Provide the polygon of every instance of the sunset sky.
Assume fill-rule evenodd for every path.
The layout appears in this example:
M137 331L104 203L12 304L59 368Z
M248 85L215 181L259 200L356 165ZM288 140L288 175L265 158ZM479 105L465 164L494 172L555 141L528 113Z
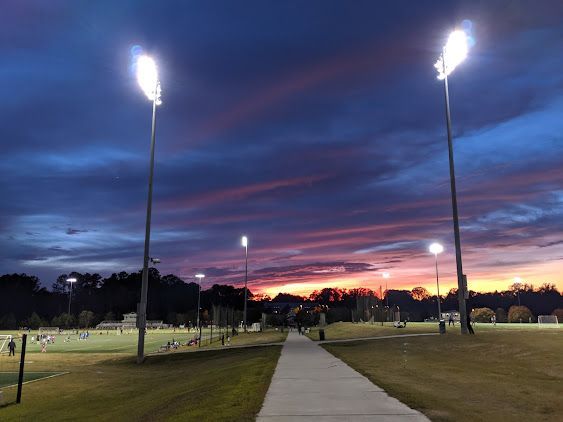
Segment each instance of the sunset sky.
M0 71L4 101L0 102L2 145L0 200L0 274L18 272L37 275L47 287L62 273L138 271L142 266L149 155L151 105L139 88L131 67L131 49L139 44L159 65L163 103L158 109L151 256L160 258L159 271L191 281L196 271L206 273L205 284L244 282L244 253L239 236L249 236L249 286L252 291L274 295L279 291L303 294L324 287L386 287L381 272L390 272L389 288L423 286L435 293L434 256L428 253L428 244L439 240L446 249L439 257L442 294L456 285L456 277L443 90L433 66L450 31L467 19L472 25L473 46L466 61L451 75L450 88L464 269L472 290L506 289L516 276L536 286L548 281L563 289L563 1L550 1L212 1L8 1L3 3L0 18Z

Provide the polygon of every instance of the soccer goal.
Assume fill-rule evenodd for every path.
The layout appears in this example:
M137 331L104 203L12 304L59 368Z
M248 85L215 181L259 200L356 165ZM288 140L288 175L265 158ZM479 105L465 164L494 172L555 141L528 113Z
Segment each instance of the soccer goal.
M12 338L12 335L0 335L0 354L4 353L8 353L8 344Z
M60 331L59 327L39 327L38 331L39 335L59 335Z
M547 327L558 327L558 320L557 316L553 315L539 315L538 318L538 325L540 328Z

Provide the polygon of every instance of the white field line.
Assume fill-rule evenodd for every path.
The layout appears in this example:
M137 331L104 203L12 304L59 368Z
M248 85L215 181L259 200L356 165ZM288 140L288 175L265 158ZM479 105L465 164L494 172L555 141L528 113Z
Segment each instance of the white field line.
M43 380L59 376L69 374L70 372L66 371L68 372L63 372L55 374L45 377L39 378L32 380L23 382L22 385L24 384L28 384L34 382ZM17 386L19 384L15 383L17 384L14 384L2 387L3 388L9 388Z
M340 339L319 341L311 340L318 344L336 343L351 342L359 341L376 340L388 339L397 338L415 337L426 336L432 336L441 335L438 333L416 333L412 334L404 334L374 337L364 337L358 338Z

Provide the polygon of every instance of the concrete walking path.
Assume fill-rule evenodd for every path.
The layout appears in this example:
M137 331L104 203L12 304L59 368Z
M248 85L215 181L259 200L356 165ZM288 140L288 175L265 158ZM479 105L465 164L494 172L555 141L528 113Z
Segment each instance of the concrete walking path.
M262 408L257 418L258 422L284 421L382 421L386 422L407 421L429 421L425 416L391 397L383 390L372 383L365 377L303 335L294 332L290 332L285 343Z

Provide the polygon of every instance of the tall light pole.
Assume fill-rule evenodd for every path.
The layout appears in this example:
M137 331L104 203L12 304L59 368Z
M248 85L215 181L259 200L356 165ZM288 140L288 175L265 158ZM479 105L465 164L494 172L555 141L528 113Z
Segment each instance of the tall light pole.
M458 287L458 299L461 324L461 334L468 334L466 305L465 296L465 286L463 273L458 213L453 150L451 127L451 121L448 86L448 76L467 56L469 48L467 34L463 31L457 30L451 33L439 59L434 66L438 72L438 79L444 81L445 102L449 159L450 181L455 244Z
M199 330L199 334L198 347L202 346L201 345L201 329L200 312L200 308L201 286L202 280L205 276L205 275L201 273L199 273L194 276L198 279L198 291L197 312L197 329Z
M156 125L156 106L162 103L160 95L161 91L157 68L153 59L145 55L141 55L136 62L136 70L138 83L148 99L152 101L152 125L151 134L150 159L147 206L145 232L144 252L141 293L140 302L138 306L138 342L137 363L142 363L144 359L144 343L146 324L147 296L148 296L148 273L150 241L150 231L152 204L153 178L154 170L155 133Z
M439 283L438 260L438 254L442 253L444 249L442 245L438 243L434 243L429 246L429 251L435 255L436 280L437 286L437 292L438 314L438 319L440 322L441 318L441 303L439 287Z
M384 272L383 271L382 276L385 280L385 289L386 295L385 293L386 303L387 308L389 304L388 301L388 280L390 277L390 273L388 272Z
M245 249L245 278L244 299L243 322L243 327L245 334L247 331L247 296L248 296L247 292L248 268L248 240L247 236L242 236L241 240L241 244Z
M67 278L66 280L69 284L70 282L69 295L68 314L69 318L70 317L71 311L71 307L72 291L72 287L73 283L77 282L77 279L73 277L71 278Z

